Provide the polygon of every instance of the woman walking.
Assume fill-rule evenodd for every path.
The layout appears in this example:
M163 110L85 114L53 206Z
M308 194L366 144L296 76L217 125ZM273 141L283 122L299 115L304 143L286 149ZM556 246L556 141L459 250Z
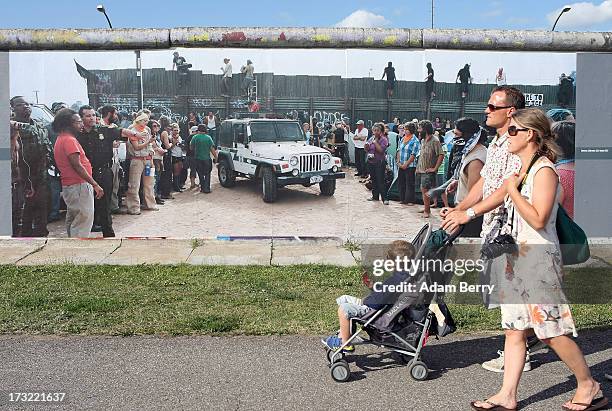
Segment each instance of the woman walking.
M554 165L559 150L552 135L548 118L537 108L519 110L513 114L508 133L510 141L508 151L520 157L522 166L520 174L507 177L503 186L507 193L506 200L509 216L504 232L513 235L518 252L505 255L507 266L501 286L504 292L501 300L502 326L505 330L504 378L500 391L486 400L472 402L471 407L477 410L515 410L517 405L517 390L526 357L526 340L529 330L533 330L538 338L552 348L573 373L577 381L577 389L573 397L562 405L563 410L592 411L606 407L608 399L600 396L600 386L592 377L582 352L569 334L576 336L576 330L570 309L562 290L562 265L555 223L560 195L559 177Z

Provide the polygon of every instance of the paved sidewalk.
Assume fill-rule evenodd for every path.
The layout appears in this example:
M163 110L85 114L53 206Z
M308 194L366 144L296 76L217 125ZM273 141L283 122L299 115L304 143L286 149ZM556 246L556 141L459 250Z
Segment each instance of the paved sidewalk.
M52 238L48 239L0 239L0 264L34 265L51 264L67 264L90 265L101 264L124 265L157 264L234 265L273 265L324 264L342 266L351 266L361 259L361 251L354 249L358 247L367 250L369 244L387 244L398 238L379 239L362 242L354 241L345 241L339 238L301 239L296 237L291 239L264 238L232 241L213 239L75 239ZM592 259L584 265L592 266L608 267L612 266L612 242L608 239L593 239L591 245ZM476 239L458 239L451 258L479 258L480 242Z
M432 370L429 381L416 382L409 377L407 368L399 363L396 357L369 346L359 346L350 360L353 379L341 384L332 381L319 337L288 336L284 337L106 337L0 336L0 408L10 410L51 409L82 410L164 410L311 409L452 410L468 410L470 400L483 398L495 392L501 384L502 376L482 369L479 363L492 357L504 343L499 334L450 335L425 347L424 358ZM561 404L571 397L575 382L567 368L551 352L533 355L535 369L523 375L519 391L520 410L560 410ZM612 330L583 332L578 340L594 375L601 383L605 396L612 397L611 383L604 380L604 373L612 370ZM65 404L57 405L7 404L8 392L66 392Z

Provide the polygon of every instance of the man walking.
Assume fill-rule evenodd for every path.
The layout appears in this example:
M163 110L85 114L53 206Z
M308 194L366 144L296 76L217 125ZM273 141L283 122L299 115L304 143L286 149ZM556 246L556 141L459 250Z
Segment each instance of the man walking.
M232 76L232 66L229 58L224 58L224 67L221 67L222 72L221 95L224 97L230 97L231 84Z
M66 225L68 237L89 238L94 218L94 197L99 200L104 194L104 189L93 179L91 165L76 137L83 124L80 116L70 109L62 109L57 114L53 122L53 129L59 134L54 147L55 162L60 170L63 197L67 207Z
M444 219L442 228L450 232L483 214L483 222L481 236L483 244L489 244L498 236L508 217L508 213L504 205L504 199L506 192L502 186L505 178L520 172L522 163L518 157L508 151L509 142L508 131L512 115L516 110L525 108L525 98L522 92L511 86L500 86L493 90L485 110L487 116L486 125L497 130L496 136L490 144L487 150L487 160L481 172L481 178L474 185L465 198L453 209L443 209L441 215ZM504 371L504 352L499 350L499 357L486 362L482 364L483 368L500 373ZM491 278L495 278L497 272L505 272L505 264L499 265L496 259L489 262L487 276L483 282L491 282ZM531 338L527 343L532 353L546 346ZM528 351L523 371L532 370ZM494 308L498 305L485 301L490 308Z
M196 168L198 175L202 194L203 193L211 193L210 181L212 166L211 153L216 162L217 159L217 150L215 149L213 140L207 133L207 127L201 123L197 128L197 133L191 139L190 145L195 157Z

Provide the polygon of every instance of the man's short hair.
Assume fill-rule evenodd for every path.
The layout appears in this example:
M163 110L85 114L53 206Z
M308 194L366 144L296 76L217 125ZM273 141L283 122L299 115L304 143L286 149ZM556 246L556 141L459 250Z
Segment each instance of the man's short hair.
M492 93L499 92L503 92L506 96L506 104L517 109L521 109L525 108L525 97L523 93L515 87L509 86L503 85L505 86L499 86L494 89Z
M83 117L85 109L86 110L94 110L93 107L92 107L88 105L84 105L80 107L78 113L80 117Z
M404 125L405 130L407 130L413 135L417 133L417 125L413 122L409 122Z
M104 119L109 113L113 113L117 111L115 107L110 105L105 105L99 109L99 112Z
M427 135L433 135L434 133L434 128L432 122L428 120L421 120L419 123L419 127L421 127L423 131L425 131Z
M203 124L199 124L197 127L197 131L200 132L206 133L208 130L207 126Z
M20 95L19 95L12 97L10 100L10 106L13 107L14 107L14 104L15 100L20 99L24 99L25 101L25 97Z

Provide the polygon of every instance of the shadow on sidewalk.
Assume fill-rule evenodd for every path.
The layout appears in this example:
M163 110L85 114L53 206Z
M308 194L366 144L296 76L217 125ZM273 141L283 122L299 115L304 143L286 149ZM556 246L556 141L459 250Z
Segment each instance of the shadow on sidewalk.
M422 356L430 371L428 380L440 378L448 371L469 367L489 360L497 356L497 350L503 350L504 342L503 335L483 337L466 340L444 342L444 339L431 341L422 349ZM361 370L352 373L352 380L359 380L364 378L365 374L385 369L406 367L399 354L381 351L381 352L346 357ZM576 341L585 355L593 354L611 348L612 334L612 329L605 330L589 330L580 332ZM570 377L567 382L549 388L522 401L520 407L552 397L573 391L576 385L574 377ZM592 373L595 379L601 383L603 392L609 399L611 395L605 392L611 388L609 383L605 381L604 373L612 371L612 359L596 364L590 364ZM536 353L531 356L534 371L542 364L560 361L559 357L551 350ZM568 376L572 373L567 369Z

